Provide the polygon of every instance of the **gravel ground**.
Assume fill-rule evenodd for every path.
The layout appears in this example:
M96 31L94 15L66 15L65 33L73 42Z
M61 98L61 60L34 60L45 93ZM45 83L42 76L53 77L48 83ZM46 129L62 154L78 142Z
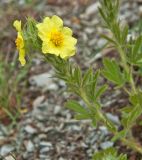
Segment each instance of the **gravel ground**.
M73 119L74 113L65 108L63 104L70 97L74 97L63 91L66 87L63 81L60 81L56 79L50 78L54 72L49 66L41 61L36 59L35 64L30 70L31 74L28 79L29 83L27 94L24 98L24 102L23 106L27 106L28 110L21 119L17 127L13 129L9 129L1 123L0 126L0 155L7 160L13 159L14 156L18 160L90 160L93 153L98 151L100 149L104 149L114 145L110 140L112 135L107 131L106 127L102 126L95 128L91 126L89 121L77 121ZM39 11L40 12L44 6L44 15L51 15L55 14L63 17L66 25L72 27L75 35L78 39L78 51L75 60L84 69L91 65L95 67L99 66L102 55L109 54L111 51L100 51L104 46L106 42L100 38L100 34L104 32L101 27L101 22L97 10L98 2L94 0L92 1L73 1L71 2L67 0L63 1L59 0L58 1L50 0L48 6L43 1L36 6ZM140 0L131 1L129 0L124 0L121 9L121 14L120 16L123 21L128 21L131 27L142 15L142 5ZM112 106L122 104L126 101L122 98L119 102L117 97L121 97L121 91L117 91L108 97L108 95L104 96L102 101L103 105L106 110ZM119 118L117 114L107 113L107 116L119 126ZM5 3L5 1L1 1L0 3ZM18 2L22 4L22 1ZM30 100L31 96L33 100Z

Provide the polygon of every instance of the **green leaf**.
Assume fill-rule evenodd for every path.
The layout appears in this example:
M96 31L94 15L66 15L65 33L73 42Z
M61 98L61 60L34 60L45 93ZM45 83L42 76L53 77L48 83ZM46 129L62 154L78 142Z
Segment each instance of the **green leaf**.
M98 90L95 95L95 99L97 99L107 90L108 86L109 85L104 85L102 86L98 89Z
M104 68L102 72L105 77L112 82L117 85L120 86L124 85L125 81L126 83L125 74L121 72L119 65L113 60L111 60L107 58L106 58L103 60Z
M76 81L79 86L81 85L81 77L82 77L80 68L77 66L74 71L74 77Z
M115 141L126 136L127 132L126 130L123 130L119 132L110 140Z
M138 93L130 96L130 103L131 101L132 105L136 106L134 105L141 105L142 103L142 91L140 90L139 89Z
M116 42L111 38L103 34L103 35L100 36L105 39L111 43L116 45Z
M133 55L138 53L139 50L141 46L142 39L141 35L140 37L138 37L133 48Z
M97 92L96 87L98 78L100 74L100 71L98 71L94 74L92 69L90 69L84 74L83 78L82 87L84 91L85 92L88 99L93 102L96 100L95 96Z
M113 148L108 148L108 149L100 151L101 152L98 152L94 155L92 160L127 160L127 156L123 154L118 155L116 150Z
M142 109L140 105L135 105L137 106L132 106L128 108L129 107L124 108L122 112L122 120L121 121L124 126L128 129L134 124L137 119L141 114L142 113Z
M131 63L131 64L139 66L142 65L142 52L141 48L142 40L142 36L139 36L135 41L131 42L130 42L129 46L128 50L129 48L129 54L127 56L129 63Z
M90 116L91 118L90 114L76 114L75 117L75 119L80 120L91 119Z
M78 113L88 115L88 114L87 110L76 101L72 100L71 100L69 101L64 105L67 107L67 108L72 110Z
M142 93L140 90L138 93L130 96L130 101L132 106L128 106L122 109L121 108L122 114L122 120L121 120L123 125L128 128L130 128L135 122L142 113L142 105L141 107L142 103Z
M128 34L129 29L128 25L125 25L122 31L122 36L121 40L122 42L120 43L124 44L126 42Z
M89 82L91 78L89 77L92 77L93 72L91 66L85 73L83 77L82 84L82 86L86 86L85 85L89 83L87 82Z

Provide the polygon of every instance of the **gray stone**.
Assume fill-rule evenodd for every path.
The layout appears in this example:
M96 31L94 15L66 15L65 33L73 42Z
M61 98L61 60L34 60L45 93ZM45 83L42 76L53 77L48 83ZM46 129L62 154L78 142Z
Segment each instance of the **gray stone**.
M61 106L57 106L59 105L55 106L54 111L55 116L56 115L60 113L61 111Z
M106 115L108 118L109 119L115 123L115 124L120 125L120 121L118 117L118 116L110 114L112 113L107 113Z
M34 100L33 105L34 108L39 106L41 103L42 105L42 103L45 98L45 96L40 96L38 97Z
M0 151L0 155L2 156L5 156L10 153L14 150L14 147L10 145L6 145L2 146L2 147Z
M100 146L102 149L106 149L113 146L114 143L109 141L108 141L101 143Z
M27 151L30 152L34 151L34 144L30 141L28 141L25 147L26 147Z
M4 160L15 160L15 158L13 156L9 155L5 157Z
M43 147L51 147L52 149L52 144L49 142L42 141L44 142L40 142L40 146Z
M34 76L32 76L29 80L30 84L33 85L37 85L35 86L39 87L43 89L43 91L50 90L57 90L58 88L57 84L53 82L53 77L52 79L53 75L53 72L52 74L48 73L44 73Z
M37 132L37 130L31 126L29 125L27 125L24 129L27 133L32 134L38 133Z
M86 13L87 15L91 15L97 12L98 10L99 2L95 2L97 3L91 4L88 8L87 6Z

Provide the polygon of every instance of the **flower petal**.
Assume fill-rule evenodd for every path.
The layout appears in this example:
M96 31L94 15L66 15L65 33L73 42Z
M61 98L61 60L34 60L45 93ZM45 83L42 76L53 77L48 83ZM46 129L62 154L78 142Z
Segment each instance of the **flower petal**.
M67 27L63 27L63 32L62 30L63 34L70 36L72 36L72 30L71 29Z
M56 27L63 27L63 22L61 18L55 15L53 16L52 16L51 20L54 24Z
M25 50L24 49L20 49L19 52L19 60L22 66L24 66L26 64L25 55Z
M21 21L15 20L13 24L13 25L19 33L20 31L21 33Z

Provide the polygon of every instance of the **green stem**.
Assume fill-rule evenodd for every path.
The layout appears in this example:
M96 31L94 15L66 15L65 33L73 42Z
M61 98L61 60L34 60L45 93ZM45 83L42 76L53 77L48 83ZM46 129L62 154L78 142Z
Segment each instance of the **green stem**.
M131 139L127 140L126 138L120 138L123 143L130 148L141 154L142 154L142 147L135 141L133 140L135 139ZM108 129L109 130L115 135L119 134L118 133L118 132L111 129L109 128L115 128L114 124L109 122L111 121L110 120L98 109L96 109L97 113L104 124ZM88 107L88 108L92 110L92 106L94 108L87 98L83 90L81 88L81 97L84 101ZM112 127L109 127L110 126Z
M133 76L133 71L131 66L131 68L129 71L129 66L127 64L126 58L123 50L120 45L120 44L117 43L118 47L117 46L118 51L119 51L123 66L127 74L131 73L130 74L130 82L133 93L137 93L134 81Z

